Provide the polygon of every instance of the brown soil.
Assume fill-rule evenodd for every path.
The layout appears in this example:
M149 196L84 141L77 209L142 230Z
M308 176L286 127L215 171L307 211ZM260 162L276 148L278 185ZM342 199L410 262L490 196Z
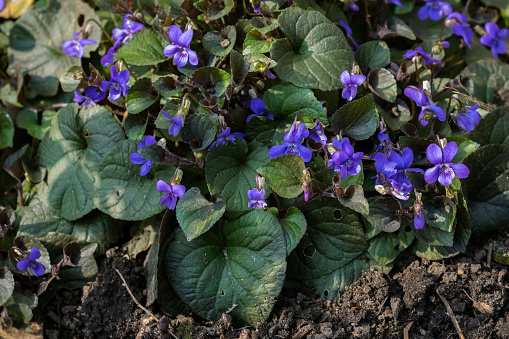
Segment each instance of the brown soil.
M309 287L303 287L300 291L284 290L278 301L272 314L267 323L260 324L255 328L234 328L231 317L225 313L216 324L187 316L168 318L152 306L151 310L159 319L159 323L137 306L129 295L119 276L112 267L119 269L135 297L143 306L145 301L145 283L143 266L141 260L132 260L115 249L110 250L102 262L97 280L80 291L68 291L60 293L47 307L47 316L44 326L44 337L52 338L173 338L172 333L179 338L310 338L317 339L340 338L461 338L460 329L464 338L509 338L509 304L507 300L509 277L506 266L493 262L488 267L485 246L470 244L466 254L440 262L432 262L412 257L398 261L389 275L375 271L365 272L360 279L346 290L338 302L325 301ZM507 238L496 237L482 243L507 242Z

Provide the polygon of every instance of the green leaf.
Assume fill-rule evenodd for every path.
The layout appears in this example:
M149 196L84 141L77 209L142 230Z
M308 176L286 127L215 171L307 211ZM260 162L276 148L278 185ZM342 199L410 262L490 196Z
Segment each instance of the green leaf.
M302 122L311 123L315 117L325 122L327 118L326 114L322 106L314 95L313 91L295 86L290 84L291 85L276 85L265 92L263 99L266 109L278 118L291 124L297 114Z
M404 21L393 15L382 15L381 21L384 25L377 27L377 34L380 39L387 39L399 37L403 37L415 41L416 37L412 30ZM413 2L409 2L413 6ZM399 6L395 9L398 10Z
M429 140L422 139L417 137L407 136L402 136L400 139L400 143L401 149L408 147L413 151L414 157L414 162L416 165L420 165L424 164L428 162L426 155L426 151L428 147L432 142Z
M458 147L458 151L451 162L453 163L457 163L462 162L464 158L479 148L480 146L479 144L471 140L461 137L454 136L452 137L447 137L447 141L449 142L453 141L456 143Z
M115 13L118 4L120 0L95 0L94 3L95 3L103 10L107 12L114 13Z
M183 141L189 144L192 150L195 151L203 150L209 146L213 142L216 137L217 128L218 124L217 115L206 113L195 113L187 116L184 126L181 131L181 136Z
M277 208L270 208L268 211L274 215L278 219L281 226L283 230L286 244L287 257L293 251L300 241L304 235L307 229L307 222L304 215L297 207L291 206L287 211L284 217L280 217Z
M247 195L247 191L253 189L256 185L256 170L269 161L268 152L268 148L257 142L252 142L248 145L242 140L236 139L235 144L230 143L212 148L208 154L206 160L207 165L205 170L207 185L211 194L221 194L224 198L226 202L226 214L229 218L241 215L248 210L248 203L250 200Z
M509 88L509 65L508 65L497 60L490 59L492 60L480 60L467 66L460 74L462 78L470 78L465 87L469 93L468 94L473 96L476 99L485 103L491 103L494 95L502 88Z
M225 56L229 54L232 50L235 44L236 38L236 31L234 26L226 26L221 32L215 31L210 31L204 36L203 40L203 44L206 49L213 54L219 56Z
M271 19L269 22L265 17L259 16L258 17L254 17L251 21L251 23L252 27L262 34L267 34L267 33L272 31L279 27L279 22L275 19Z
M254 116L248 123L247 121L246 132L247 136L251 139L258 141L262 143L268 147L279 144L283 144L284 140L284 135L290 130L291 124L283 123L277 120L273 120L267 119L263 117L258 117Z
M448 38L452 35L452 30L446 26L443 27L443 23L441 20L435 21L430 19L420 20L418 17L418 12L419 11L415 10L405 17L405 21L409 22L411 29L415 36L422 40L444 40Z
M123 223L113 219L106 215L98 211L94 211L79 220L73 221L69 221L61 217L52 209L36 197L32 202L22 218L18 234L44 238L50 232L62 233L70 235L81 241L88 242L94 242L98 244L100 253L105 253L108 248L113 244L118 241Z
M164 48L169 44L162 35L159 34L152 29L146 28L135 34L129 42L121 47L115 56L116 60L124 59L127 63L140 66L149 65L155 65L168 59L163 52Z
M430 260L440 260L451 257L460 253L465 252L467 244L471 234L471 226L469 220L469 212L467 208L467 205L461 193L457 194L457 224L454 231L453 246L441 246L431 245L419 239L416 239L412 248L413 252L420 257Z
M170 243L165 258L166 273L177 293L197 314L209 320L216 321L220 318L222 313L227 312L253 326L267 319L283 286L286 268L286 258L285 241L282 230L276 218L270 213L263 211L252 211L236 220L217 225L205 234L191 242L187 242L182 231L176 230L176 239Z
M83 70L81 66L80 65L78 66L74 66L70 68L67 72L60 76L59 81L63 91L66 92L71 92L79 88L77 87L87 78L82 78L80 79L75 77L75 74L83 74Z
M47 182L49 187L43 200L62 217L71 220L75 220L89 213L94 207L93 199L94 191L94 183L103 158L116 143L124 139L123 131L117 121L103 106L88 106L78 111L78 104L70 104L60 110L52 121L52 125L49 133L42 141L38 154L39 162L48 169L48 175Z
M398 98L397 98L394 105L390 105L389 107L384 110L379 110L379 113L383 118L390 130L395 131L401 128L404 124L410 120L411 114L410 110L404 101Z
M394 232L398 230L401 226L401 219L395 216L395 211L401 208L396 199L395 198L382 198L370 203L369 215L363 215L370 223L373 226L385 232Z
M0 149L7 147L12 147L13 145L14 131L14 125L11 118L10 117L6 112L0 112L0 129L2 132L0 136Z
M159 274L160 249L161 243L161 228L165 223L170 214L170 210L166 210L166 212L151 220L151 246L144 264L146 270L147 288L147 300L146 305L149 306L157 299L158 291L158 281L164 274Z
M43 236L37 238L38 241L42 243L47 250L51 259L51 261L54 265L56 259L62 255L63 248L68 244L74 242L79 243L79 240L74 236L62 233L53 232L49 232Z
M185 192L184 196L180 198L176 207L176 215L180 225L188 241L192 241L193 239L197 238L209 230L223 215L226 207L224 198L220 195L215 195L211 197L211 201L209 201L203 196L198 188L194 187Z
M509 146L509 107L499 107L485 116L467 136L470 139L478 143L482 146L489 144L504 144Z
M396 102L397 90L396 80L394 77L389 71L384 68L375 68L370 71L367 77L368 85L369 89L375 94L381 98L392 103Z
M314 10L306 11L297 7L291 7L281 11L278 20L280 28L287 38L277 40L271 47L271 56L278 64L275 68L276 73L283 81L287 81L304 88L314 88L326 91L336 90L344 86L340 83L340 76L343 71L351 68L353 61L353 54L341 30L322 14Z
M162 180L168 183L171 182L173 171L170 167L153 165L151 169L147 175L143 177L139 176L140 170L140 165L133 164L129 159L130 154L138 151L137 142L130 140L126 140L116 144L104 158L101 164L101 169L98 175L95 187L94 203L100 210L116 219L127 220L142 220L162 212L166 207L160 205L160 201L165 193L157 191L156 184L158 180Z
M303 186L301 180L304 175L305 167L304 160L300 156L292 154L288 154L272 159L262 167L258 169L258 173L265 178L266 182L275 193L284 198L295 198L303 192Z
M366 237L361 223L356 213L341 207L338 200L323 198L321 200L312 202L300 207L308 222L308 228L306 233L290 256L288 264L288 274L290 278L310 284L320 293L327 291L324 296L331 300L336 298L339 292L359 278L363 270L369 270L369 264L359 258L368 248Z
M62 49L63 42L73 39L73 34L81 30L77 19L81 17L83 22L93 19L99 22L99 18L87 3L78 0L60 1L52 0L47 8L42 9L34 6L27 10L21 18L16 21L9 34L9 70L15 74L21 73L30 75L30 80L26 85L31 97L38 95L47 96L53 96L57 94L59 77L65 73L70 68L81 64L81 60L77 57L71 57L64 53ZM101 31L97 24L90 22L94 28L88 39L100 42ZM98 48L98 43L85 46L85 57L90 57L90 52Z
M188 306L178 297L165 272L165 259L170 240L174 240L174 232L162 247L157 266L157 300L159 305L161 305L161 311L167 315L175 317L180 314L189 314L190 310Z
M208 7L207 10L207 15L210 20L216 20L221 18L229 13L233 8L235 4L234 0L222 0L222 4L218 2L211 2Z
M136 82L129 91L127 96L126 101L127 110L132 114L136 114L141 112L149 107L154 103L155 103L158 97L158 93L154 88L150 79L148 78L140 78Z
M6 268L0 268L0 306L4 304L11 296L14 290L14 279L12 273Z
M361 98L350 102L343 106L335 112L331 118L331 123L334 134L339 135L341 130L345 130L356 140L364 140L373 135L377 128L379 122L378 109L376 105L372 94L369 94Z
M368 252L380 265L385 266L394 261L399 253L397 249L399 245L399 239L395 234L383 232L370 241L369 245Z
M237 86L241 84L247 75L250 67L249 63L247 62L242 54L232 49L230 56L231 73L232 83L233 86Z
M231 80L230 74L224 71L214 67L201 67L193 73L192 78L194 83L200 90L208 92L209 95L219 97L225 93L227 88L230 84Z
M468 207L474 232L479 233L485 233L493 230L504 229L507 227L507 215L509 215L509 147L505 145L488 145L480 148L466 157L463 162L470 170L469 176L461 181Z
M268 39L257 30L251 30L247 35L244 41L243 46L243 54L246 55L254 53L261 53L261 54L269 52L274 39Z
M124 129L126 134L130 139L139 140L143 139L144 135L148 122L148 118L144 118L138 115L129 114L126 119L124 125Z
M415 234L417 239L426 243L429 245L440 246L445 246L449 247L454 245L453 241L455 232L452 229L450 232L444 231L438 228L425 226L422 230L415 230Z
M423 215L425 218L427 225L437 228L445 232L452 232L453 225L456 215L456 208L453 202L448 198L444 196L438 196L433 199L425 202L423 208Z
M267 57L263 54L257 53L252 53L250 54L244 55L246 62L250 65L249 68L249 72L259 72L259 69L258 69L256 64L261 63L267 66L268 69L272 68L277 65L277 62Z
M158 0L159 4L162 5L166 5L170 6L171 12L171 18L176 19L181 16L185 14L181 6L184 2L184 0Z
M338 199L344 206L349 208L359 213L364 214L369 214L369 204L367 200L364 195L364 190L362 186L358 184L350 184L346 188L341 195L338 195ZM350 178L354 178L356 176L347 176ZM362 172L360 173L362 177Z
M360 45L356 53L355 54L355 58L363 72L366 73L368 69L382 68L389 64L391 56L389 48L386 42L378 40L379 41L370 41Z
M19 127L27 130L28 134L37 139L42 139L51 126L51 122L56 113L55 111L46 110L42 112L42 120L39 125L38 118L38 113L34 111L30 110L23 110L17 115L16 123Z

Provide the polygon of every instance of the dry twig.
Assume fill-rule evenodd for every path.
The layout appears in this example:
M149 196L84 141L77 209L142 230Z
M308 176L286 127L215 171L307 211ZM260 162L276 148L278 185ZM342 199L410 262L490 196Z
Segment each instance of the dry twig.
M411 325L412 327L413 321L411 321L411 322L407 324L404 328L404 339L410 339L409 332Z
M461 339L465 339L465 336L464 336L460 327L448 302L438 291L438 289L436 289L436 292L446 307L447 313L451 319L457 331L460 338Z

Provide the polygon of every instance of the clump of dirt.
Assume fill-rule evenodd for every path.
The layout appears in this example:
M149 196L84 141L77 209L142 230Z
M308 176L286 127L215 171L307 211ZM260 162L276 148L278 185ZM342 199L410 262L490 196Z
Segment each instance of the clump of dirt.
M318 339L361 338L404 338L406 334L411 338L460 338L460 332L467 338L509 338L509 303L507 299L507 289L509 285L509 275L505 266L494 262L487 266L487 254L485 250L470 246L467 253L441 262L433 262L409 256L398 261L389 275L376 271L364 272L358 281L348 287L339 300L332 302L323 299L307 285L298 290L284 290L267 322L255 327L236 328L230 315L224 314L216 324L181 315L175 318L168 318L156 312L159 322L154 321L133 302L112 266L117 267L122 273L136 298L144 305L145 278L142 263L110 250L101 265L97 281L84 288L81 306L60 306L62 311L67 307L69 312L63 314L59 331L50 315L44 335L49 338L173 338L227 338L258 339L273 338L294 339L307 338Z

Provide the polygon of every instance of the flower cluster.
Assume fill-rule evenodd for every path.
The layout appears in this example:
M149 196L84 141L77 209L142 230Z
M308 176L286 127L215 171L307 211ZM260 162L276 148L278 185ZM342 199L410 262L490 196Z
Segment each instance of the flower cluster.
M126 14L123 19L123 28L114 28L112 33L112 37L115 41L112 47L108 49L107 53L101 58L101 64L106 67L112 65L115 61L115 55L120 47L127 43L133 36L136 33L142 29L143 25L139 23L133 21L129 19L133 16L130 14Z

